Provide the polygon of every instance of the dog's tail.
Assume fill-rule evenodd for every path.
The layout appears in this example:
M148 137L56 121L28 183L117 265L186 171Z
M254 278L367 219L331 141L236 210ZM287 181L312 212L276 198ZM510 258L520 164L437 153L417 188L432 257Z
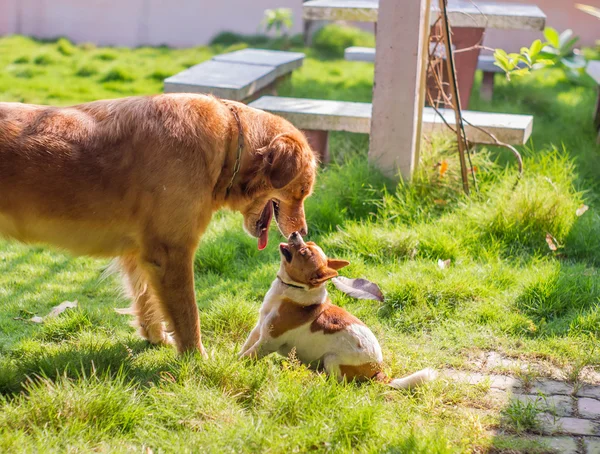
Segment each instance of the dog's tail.
M376 378L377 379L396 389L408 389L413 388L434 380L437 376L437 372L431 368L427 368L402 378L393 379L386 376L381 371Z

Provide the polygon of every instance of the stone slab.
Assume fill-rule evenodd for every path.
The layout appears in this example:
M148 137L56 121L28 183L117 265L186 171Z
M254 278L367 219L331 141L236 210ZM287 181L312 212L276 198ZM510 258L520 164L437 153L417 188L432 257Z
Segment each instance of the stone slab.
M305 54L297 52L277 51L273 50L253 49L244 49L216 56L211 60L222 62L239 63L251 65L268 66L275 68L276 78L285 75L302 66Z
M584 398L579 398L577 403L579 415L582 417L592 419L600 419L600 400L590 398L582 397Z
M518 400L524 403L535 403L539 410L550 413L560 417L570 417L575 415L575 399L568 396L557 395L553 396L544 396L529 394L515 394L510 398L513 400Z
M532 387L531 393L541 393L545 395L572 395L574 390L573 386L567 383L559 381L542 379L543 380L536 381Z
M346 61L356 61L374 63L376 56L376 52L375 48L353 46L355 47L346 47L344 56ZM429 47L431 53L433 52L436 58L446 59L445 47L440 43L431 42ZM452 46L453 50L454 46Z
M547 413L542 413L538 418L543 434L555 434L585 435L590 436L600 436L600 425L593 421L581 418L559 417L555 417Z
M600 85L600 61L590 61L587 66L586 71L595 81L596 83Z
M578 454L578 444L576 439L571 437L535 437L535 440L547 447L557 454Z
M344 54L345 60L352 61L369 62L374 63L376 53L375 48L361 47L350 47L345 49L345 53Z
M586 449L586 454L600 454L600 438L592 438L584 437L583 441L585 449Z
M237 63L210 60L194 66L166 79L164 83L164 89L165 93L175 92L202 93L212 94L222 98L241 101L273 82L277 77L274 67L270 66L252 65Z
M265 96L249 104L252 107L269 111L285 118L297 127L301 129L314 130L343 131L359 133L370 133L371 103L365 103L321 100Z
M451 27L467 27L530 30L540 31L545 28L546 17L540 8L535 5L525 4L511 4L498 2L462 0L450 0L448 6L448 15ZM378 0L311 0L303 4L303 18L307 20L320 20L337 21L378 22ZM432 5L431 23L433 26L439 15L439 8Z
M577 392L576 395L579 397L587 397L591 398L600 399L600 386L587 385L583 385Z
M343 131L359 133L369 133L372 107L370 103L363 103L265 96L249 104L250 106L268 111L284 117L300 129L314 130ZM474 143L495 143L490 137L476 128L484 128L503 142L520 145L526 143L531 134L533 125L533 117L526 115L503 114L469 111L463 111L467 136ZM448 131L447 127L436 111L431 108L424 108L422 132L427 133ZM438 109L443 118L451 125L455 124L454 112L448 109Z

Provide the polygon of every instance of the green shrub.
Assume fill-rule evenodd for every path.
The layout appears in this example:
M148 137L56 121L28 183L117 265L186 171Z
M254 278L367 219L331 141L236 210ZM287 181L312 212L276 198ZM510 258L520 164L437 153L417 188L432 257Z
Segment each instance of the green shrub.
M353 46L375 47L375 36L371 33L352 27L333 24L324 27L316 33L313 39L313 47L319 51L331 57L343 57L345 48Z
M57 42L57 48L58 52L65 56L71 56L76 53L77 49L75 45L71 43L68 39L64 38L60 38Z
M250 46L255 46L266 45L269 41L269 37L265 35L244 35L232 32L226 31L218 34L210 41L210 45L230 46L236 44L242 43L246 44Z
M167 71L161 70L160 69L151 73L147 78L150 79L162 82L165 79L172 75L172 73Z
M130 72L123 68L119 67L115 67L110 70L102 77L101 82L127 82L135 80L135 78Z
M29 57L25 56L21 56L12 61L15 64L21 64L28 63L29 61Z
M33 62L37 65L44 66L49 65L53 63L55 59L48 53L41 53L43 54L38 54L33 60Z
M76 76L81 77L89 77L94 75L98 73L98 71L97 67L93 65L88 63L89 64L84 64L79 67L75 73Z
M93 57L95 58L104 61L112 61L118 58L118 54L116 52L109 50L105 50L103 51L98 53Z

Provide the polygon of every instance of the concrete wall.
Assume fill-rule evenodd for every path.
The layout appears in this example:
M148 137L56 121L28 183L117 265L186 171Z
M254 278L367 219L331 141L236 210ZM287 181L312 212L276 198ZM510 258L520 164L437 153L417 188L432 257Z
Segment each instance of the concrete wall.
M76 42L92 42L103 45L137 46L144 44L156 45L165 44L175 47L193 46L206 43L219 32L226 30L249 34L257 33L265 10L269 8L288 7L294 10L295 32L300 32L302 27L301 0L23 0L0 0L0 35L17 33L42 38L65 36Z
M500 0L507 3L532 3L538 5L547 16L547 26L555 27L559 32L571 28L581 39L578 45L594 45L596 40L600 40L600 20L582 12L575 7L575 3L582 3L600 8L600 0ZM521 47L537 38L543 38L541 33L510 30L490 30L486 31L484 45L495 48L500 47L508 51L518 51Z
M66 36L77 42L89 41L104 45L136 46L143 44L159 45L166 44L176 47L192 46L206 43L219 32L229 30L241 33L257 33L265 8L289 7L293 9L295 20L295 33L302 30L301 0L0 0L0 35L18 33L44 38ZM600 36L600 21L579 11L573 6L577 0L500 0L511 3L535 3L548 15L548 24L560 30L571 28L582 37L581 44L592 45ZM491 47L501 47L511 50L517 49L536 38L540 34L517 31L487 30L485 44ZM600 0L579 0L584 3L600 7Z

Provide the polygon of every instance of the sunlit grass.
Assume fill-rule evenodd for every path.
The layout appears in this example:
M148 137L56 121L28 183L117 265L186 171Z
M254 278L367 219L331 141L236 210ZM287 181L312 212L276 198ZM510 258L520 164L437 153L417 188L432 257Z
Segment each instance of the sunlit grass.
M278 268L277 233L273 230L269 247L259 254L255 240L243 233L241 215L222 211L215 215L195 257L196 295L201 312L203 339L212 359L176 356L174 349L151 347L137 338L127 319L112 310L128 304L118 290L118 278L100 279L109 261L73 257L51 249L0 241L0 451L140 452L149 446L154 452L220 451L247 452L466 452L491 446L525 452L543 452L533 441L490 436L488 431L503 424L501 409L487 403L484 391L441 381L412 393L391 391L378 384L341 384L275 355L257 363L238 361L235 355L256 320L257 310ZM595 94L592 85L574 86L553 70L508 84L498 78L493 104L482 103L475 92L471 108L535 114L533 142L522 148L526 170L518 185L514 162L501 150L480 150L473 156L482 192L469 198L462 195L456 151L450 140L435 136L424 147L421 166L412 183L394 184L367 164L368 137L360 135L332 134L333 163L322 171L306 208L311 235L331 255L352 261L342 274L377 281L386 296L384 304L352 300L331 288L332 299L364 320L381 340L388 373L396 377L423 367L467 367L474 352L494 349L523 359L544 360L558 367L599 365L600 275L599 153L591 120ZM162 92L162 79L224 50L222 46L175 50L164 48L121 49L72 44L65 40L41 43L24 37L0 38L0 100L64 105L102 98ZM288 96L370 101L373 65L320 58L310 50L305 64L279 92ZM80 308L41 326L27 321L34 315L44 315L63 300L78 300ZM561 246L555 253L548 248L545 237L549 232ZM581 218L574 213L582 202L591 207ZM441 270L437 261L449 259L451 265ZM440 173L440 162L448 162L448 172Z

